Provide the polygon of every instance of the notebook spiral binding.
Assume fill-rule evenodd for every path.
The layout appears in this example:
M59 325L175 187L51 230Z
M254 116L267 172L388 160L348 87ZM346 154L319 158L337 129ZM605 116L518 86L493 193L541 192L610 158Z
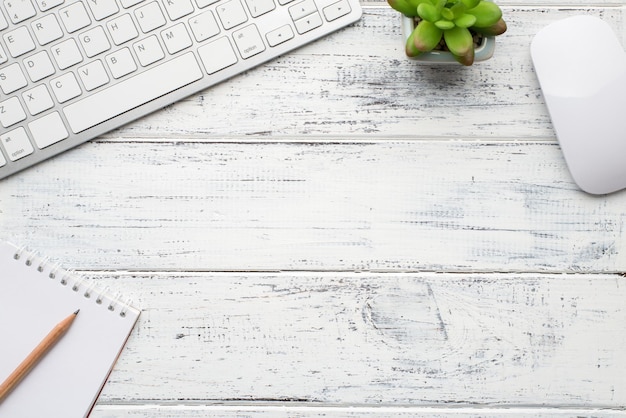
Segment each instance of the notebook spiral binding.
M124 318L133 301L128 300L122 301L120 294L110 295L108 287L99 287L92 281L90 281L70 270L62 268L58 263L52 261L47 257L40 256L38 253L30 250L25 246L19 246L12 257L16 261L23 261L26 266L34 268L45 277L47 277L52 280L58 280L59 284L66 287L77 294L82 293L83 298L94 299L94 303L101 305L106 305L106 309L112 312L117 312L120 317Z

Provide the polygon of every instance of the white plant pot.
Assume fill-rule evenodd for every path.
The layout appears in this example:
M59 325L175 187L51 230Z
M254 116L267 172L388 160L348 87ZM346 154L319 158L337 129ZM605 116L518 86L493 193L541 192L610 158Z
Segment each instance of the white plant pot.
M407 57L413 60L434 63L451 63L458 64L458 63L449 51L430 51L419 55L416 57ZM495 50L495 37L489 36L485 36L480 44L475 49L474 63L484 61L492 57ZM404 42L403 49L408 39L414 28L414 22L413 18L402 15L402 21L401 23Z

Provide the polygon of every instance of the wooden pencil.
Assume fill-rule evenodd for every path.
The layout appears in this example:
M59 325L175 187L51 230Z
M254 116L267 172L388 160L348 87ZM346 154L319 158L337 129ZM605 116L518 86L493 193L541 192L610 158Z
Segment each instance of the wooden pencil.
M80 310L77 310L56 325L11 374L0 386L0 402L2 402L6 397L19 383L38 362L55 344L56 342L60 340L70 327Z

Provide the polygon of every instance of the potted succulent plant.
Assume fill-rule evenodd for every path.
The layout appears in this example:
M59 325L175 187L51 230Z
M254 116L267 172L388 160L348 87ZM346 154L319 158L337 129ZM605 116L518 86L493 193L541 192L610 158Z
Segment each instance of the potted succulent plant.
M406 56L419 59L424 58L428 61L436 61L431 51L437 51L434 55L441 56L450 55L449 61L457 61L464 65L472 65L475 60L488 58L492 55L495 44L495 37L505 32L507 28L506 24L502 18L502 11L494 2L485 0L388 0L389 5L394 9L402 13L405 25L410 25L410 29L406 31ZM483 43L477 45L477 38Z

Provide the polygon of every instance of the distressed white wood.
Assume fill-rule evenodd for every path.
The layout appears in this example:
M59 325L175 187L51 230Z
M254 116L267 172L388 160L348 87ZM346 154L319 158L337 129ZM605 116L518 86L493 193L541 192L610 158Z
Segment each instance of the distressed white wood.
M530 56L530 42L537 31L553 21L577 14L588 14L602 17L623 37L626 32L623 9L618 7L505 7L509 31L498 38L495 58L470 68L417 64L404 56L399 14L386 5L365 8L363 20L353 26L246 73L208 91L192 97L107 136L112 141L120 137L145 137L151 141L162 140L165 133L181 137L186 140L211 138L215 140L250 138L267 139L331 135L335 139L350 137L454 137L523 139L552 138L554 134L536 78Z
M96 406L92 418L132 418L148 416L154 418L171 418L183 416L196 418L209 416L232 417L265 417L280 418L284 417L295 418L322 417L352 418L356 417L375 418L387 418L392 416L401 418L420 417L438 418L443 417L474 418L484 417L488 418L507 417L521 418L526 417L532 418L553 417L589 416L598 417L626 417L626 411L599 409L500 408L496 409L482 408L451 408L385 407L358 407L350 406L346 407L286 406L253 406L249 407L241 406L230 407L221 405L211 406L195 406L181 405L171 406L156 405L152 406Z
M595 198L577 190L566 170L530 61L529 46L535 33L550 22L576 14L591 14L607 20L625 43L624 0L501 1L510 30L498 39L495 58L470 68L419 65L403 57L398 15L383 2L364 0L364 18L353 26L181 102L0 183L0 237L27 244L132 299L144 311L91 416L96 418L247 417L515 417L626 416L626 336L624 226L626 192Z
M0 202L0 230L18 242L37 244L74 268L237 271L260 270L390 270L479 271L625 271L624 240L626 193L617 193L607 198L590 196L575 189L557 144L532 142L433 141L376 141L356 143L256 143L233 144L91 143L4 182Z
M302 402L320 406L336 404L362 406L438 405L541 406L559 407L564 405L592 408L621 407L626 401L625 324L626 279L619 275L465 274L362 274L355 273L211 274L128 274L96 276L95 281L110 287L124 287L125 294L144 308L139 323L99 400L104 405L125 405L129 403L198 404L226 401Z

